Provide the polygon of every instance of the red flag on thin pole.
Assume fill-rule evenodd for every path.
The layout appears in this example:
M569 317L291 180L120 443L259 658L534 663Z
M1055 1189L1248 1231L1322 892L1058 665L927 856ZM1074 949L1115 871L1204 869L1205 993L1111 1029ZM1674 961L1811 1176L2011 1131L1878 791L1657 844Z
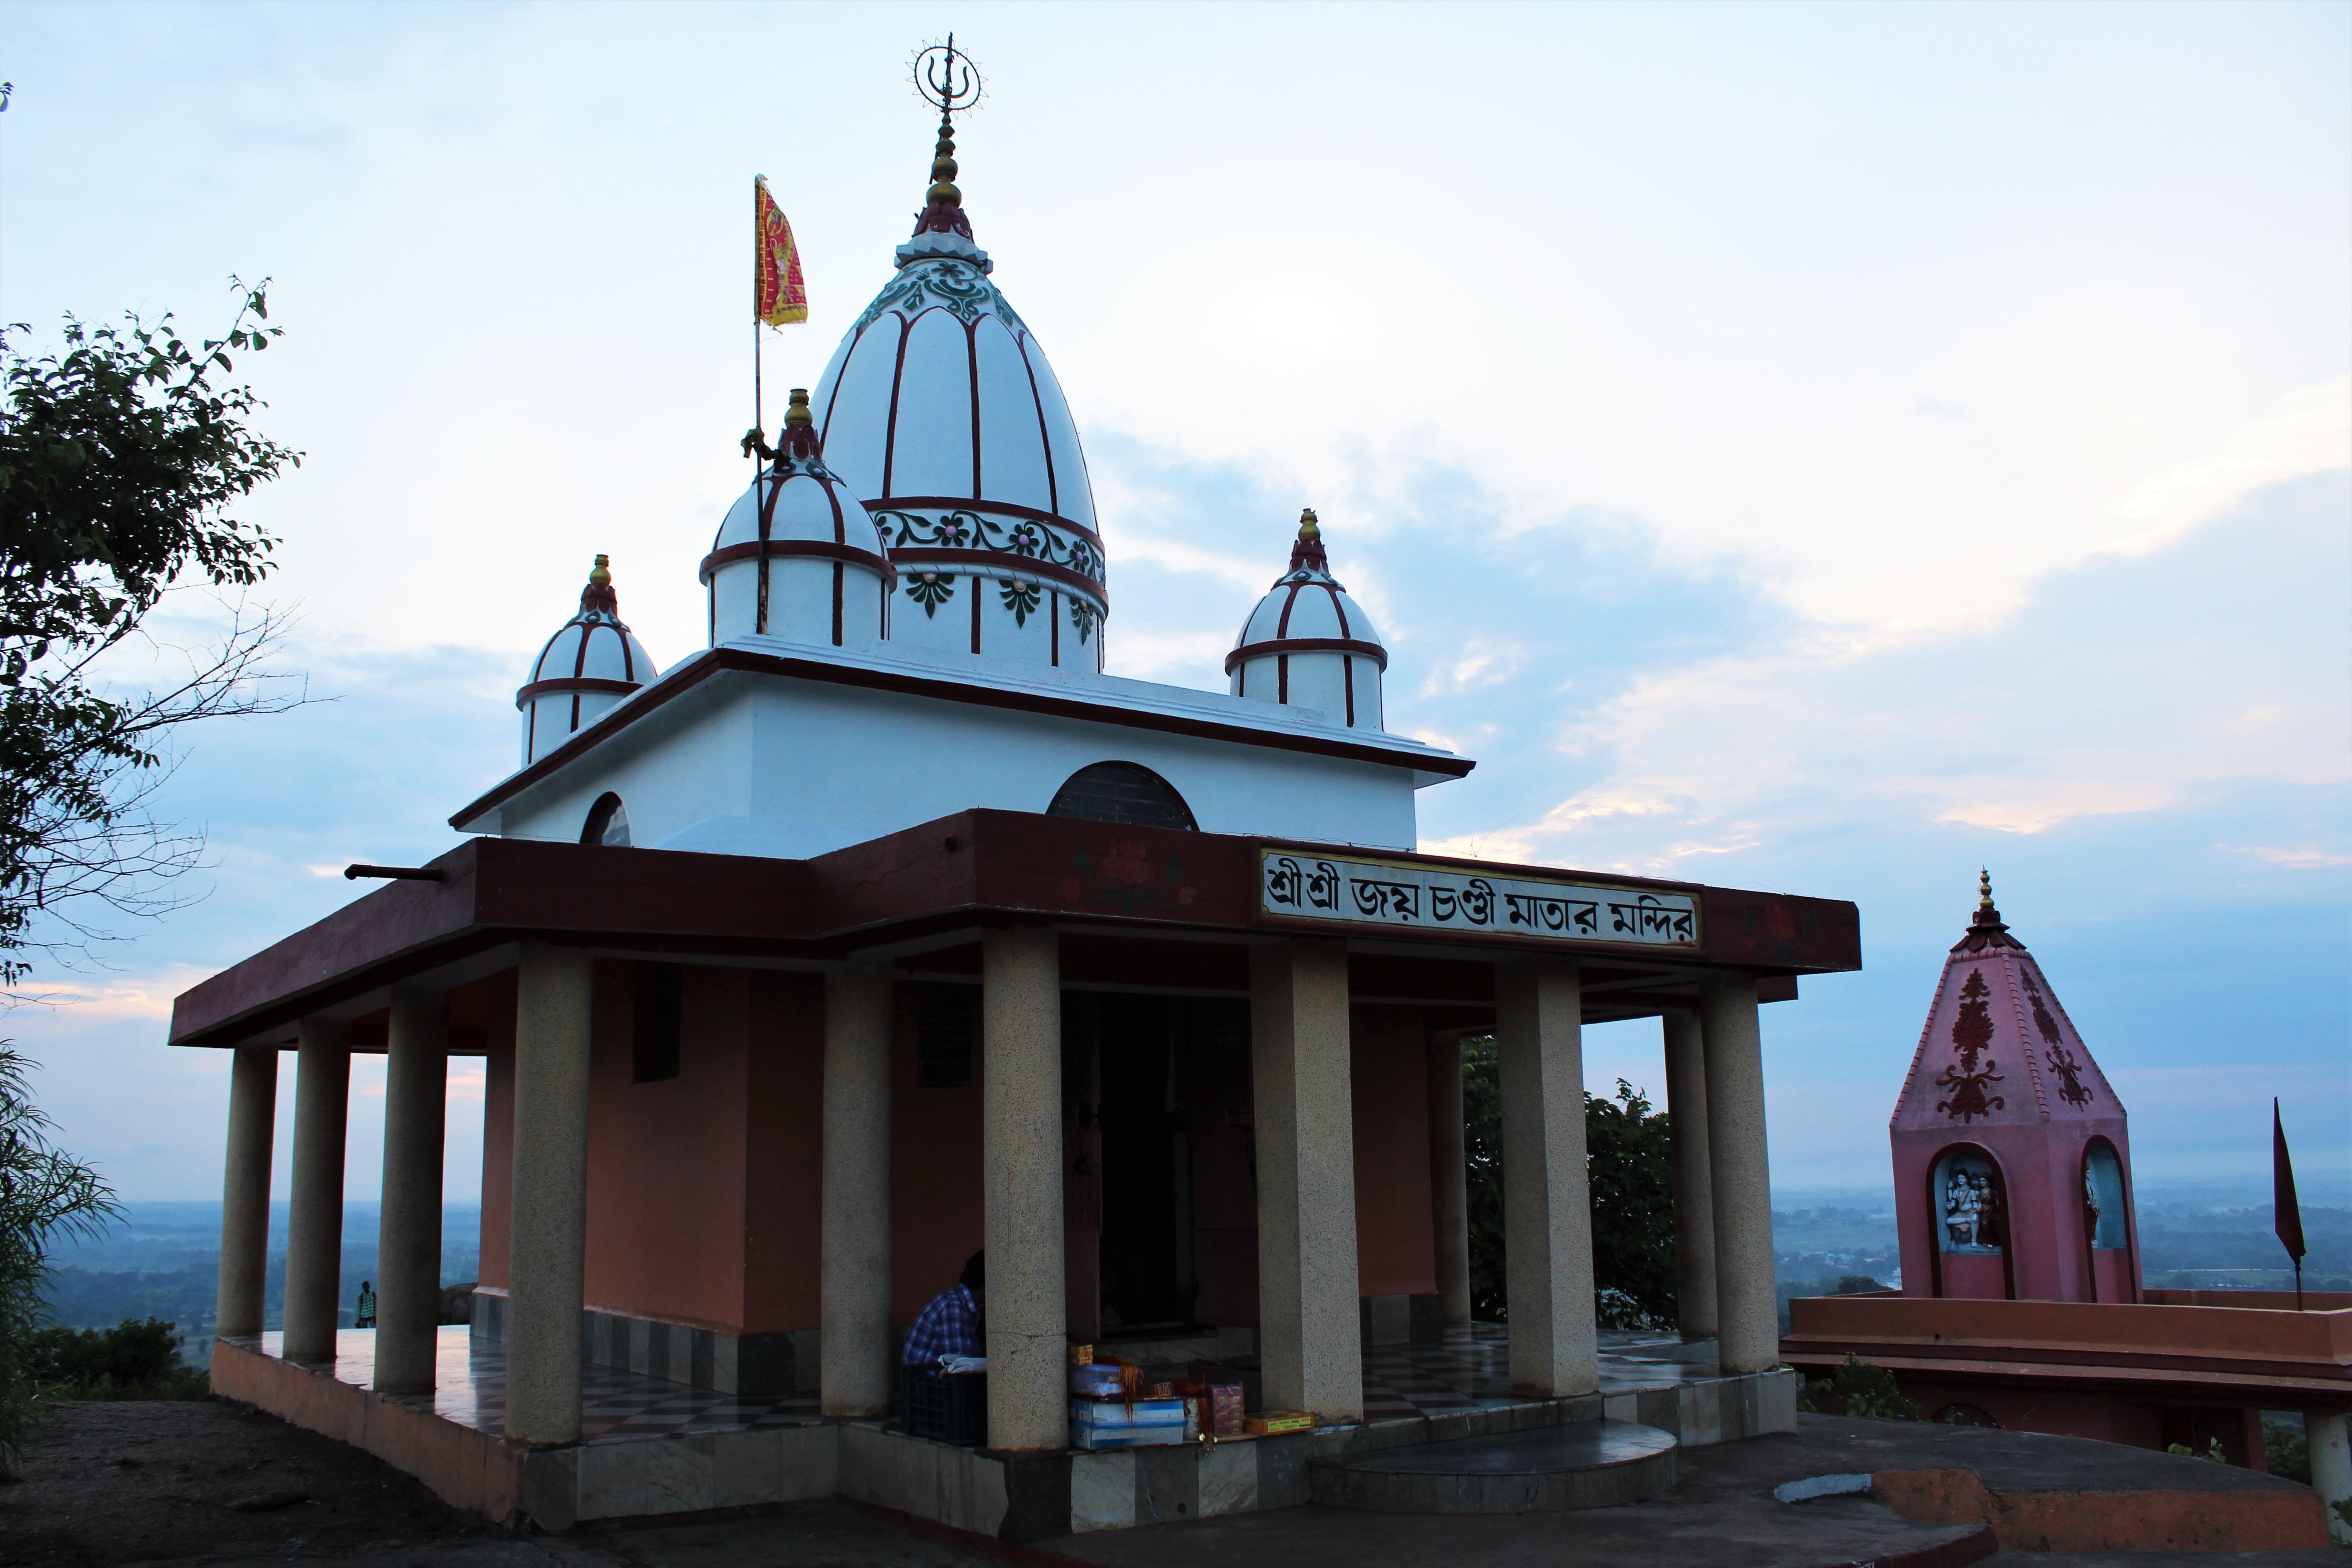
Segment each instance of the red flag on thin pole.
M2273 1100L2273 1120L2274 1232L2294 1260L2297 1310L2303 1310L2301 1265L2306 1250L2288 1147L2284 1138L2277 1098Z

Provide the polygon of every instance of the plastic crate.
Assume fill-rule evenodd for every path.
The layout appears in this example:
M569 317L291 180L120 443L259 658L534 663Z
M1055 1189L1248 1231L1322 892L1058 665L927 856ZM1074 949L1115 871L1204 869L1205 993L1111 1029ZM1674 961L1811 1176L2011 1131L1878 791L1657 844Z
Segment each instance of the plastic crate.
M975 1448L985 1444L987 1429L986 1374L982 1373L947 1374L933 1367L901 1365L901 1415L908 1435Z

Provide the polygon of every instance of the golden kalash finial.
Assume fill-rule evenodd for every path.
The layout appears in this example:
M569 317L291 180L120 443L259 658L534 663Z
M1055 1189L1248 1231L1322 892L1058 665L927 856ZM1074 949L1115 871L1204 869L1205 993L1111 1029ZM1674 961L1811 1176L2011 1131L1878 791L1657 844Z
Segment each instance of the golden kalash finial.
M1990 910L1994 907L1990 879L1989 868L1980 868L1980 909Z
M609 554L599 553L594 556L594 563L589 580L590 585L596 587L609 587L612 580L609 566Z
M786 429L812 429L814 425L808 390L804 388L794 388L790 391L788 410L784 421Z
M1319 542L1320 538L1318 519L1313 508L1307 508L1302 510L1297 538L1301 542L1313 543Z

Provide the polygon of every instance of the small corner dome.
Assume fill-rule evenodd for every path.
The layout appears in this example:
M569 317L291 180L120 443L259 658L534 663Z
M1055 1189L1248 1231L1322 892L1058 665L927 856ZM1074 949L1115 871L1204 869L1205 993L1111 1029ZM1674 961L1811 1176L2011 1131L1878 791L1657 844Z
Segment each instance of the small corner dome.
M1388 655L1372 621L1331 574L1315 511L1304 510L1288 567L1250 615L1225 661L1232 694L1320 710L1327 721L1345 728L1380 730L1383 727L1381 684Z
M533 662L515 700L521 715L522 763L528 767L659 675L646 650L618 616L607 555L598 553L576 614L552 635Z
M724 517L698 574L708 589L709 642L713 647L740 637L765 636L814 644L871 649L887 638L889 592L896 574L875 521L862 502L824 464L821 439L813 426L807 390L795 388L776 449L759 447L765 468Z

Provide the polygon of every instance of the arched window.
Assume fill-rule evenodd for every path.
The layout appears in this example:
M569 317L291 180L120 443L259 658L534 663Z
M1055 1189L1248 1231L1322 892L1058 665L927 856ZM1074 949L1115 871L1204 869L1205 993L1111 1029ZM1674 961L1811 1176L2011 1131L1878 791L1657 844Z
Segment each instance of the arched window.
M1195 831L1198 826L1188 805L1175 789L1153 771L1126 761L1091 764L1075 773L1060 787L1047 809L1047 815L1134 826Z
M2128 1246L2127 1222L2119 1161L2113 1148L2101 1139L2085 1148L2084 1161L2084 1196L2086 1227L2093 1250L2122 1249Z
M580 839L583 844L610 847L628 847L631 843L628 821L621 797L615 793L607 792L597 799L589 811Z
M1961 1299L2007 1299L2014 1296L2006 1186L1999 1166L1988 1151L1970 1143L1949 1147L1935 1161L1929 1174L1929 1220L1935 1236L1933 1294Z

